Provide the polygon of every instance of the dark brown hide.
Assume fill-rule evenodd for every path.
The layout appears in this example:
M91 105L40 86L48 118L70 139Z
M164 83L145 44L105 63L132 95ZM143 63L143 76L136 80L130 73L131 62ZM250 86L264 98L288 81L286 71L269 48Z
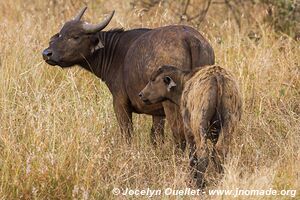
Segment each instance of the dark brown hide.
M179 26L169 26L153 29L136 29L125 31L119 29L106 32L100 31L92 33L84 30L83 25L87 22L72 20L65 24L61 31L51 39L49 47L43 51L43 56L45 61L49 64L64 67L70 67L75 65L79 65L93 73L105 82L113 96L113 104L116 116L122 132L130 138L132 130L132 112L153 115L153 120L152 135L154 138L155 132L162 134L165 114L175 137L184 142L184 134L182 121L178 107L168 102L152 105L145 105L139 98L138 93L146 84L149 79L151 72L161 65L165 64L174 65L186 70L190 70L196 67L214 64L214 53L212 48L205 38L197 31L190 27L178 25Z

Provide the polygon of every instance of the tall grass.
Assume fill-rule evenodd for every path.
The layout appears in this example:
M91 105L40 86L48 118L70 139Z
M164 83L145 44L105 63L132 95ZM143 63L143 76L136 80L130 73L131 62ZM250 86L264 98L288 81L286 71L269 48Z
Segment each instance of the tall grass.
M73 0L42 1L34 0L30 2L18 0L0 1L0 182L0 199L115 199L111 191L114 187L138 189L150 188L161 189L169 187L181 189L189 186L188 153L177 153L168 127L165 142L155 149L150 142L149 133L151 125L150 116L134 115L135 136L131 145L127 145L122 138L112 108L112 98L104 83L91 74L77 67L65 70L45 64L42 59L41 52L47 45L50 36L57 32L65 21L70 19L84 4ZM216 51L216 63L232 71L238 81L244 97L244 109L243 118L231 144L231 152L225 166L225 175L216 183L211 183L207 188L230 189L240 188L249 189L297 189L299 198L300 186L300 45L288 37L276 35L271 29L260 22L260 17L252 24L245 26L239 30L233 21L225 16L226 21L215 18L212 10L203 26L198 28L210 41ZM112 8L116 9L116 14L108 28L121 27L128 29L138 27L155 27L177 23L171 11L159 7L146 14L139 9L131 11L129 2L125 1L106 2L100 1L85 1L89 7L84 19L95 23ZM260 33L261 39L257 41L248 38L249 31ZM251 199L283 199L288 197L264 197L252 196ZM232 199L232 196L205 196L210 199ZM246 195L235 199L250 199ZM207 173L208 179L212 173Z

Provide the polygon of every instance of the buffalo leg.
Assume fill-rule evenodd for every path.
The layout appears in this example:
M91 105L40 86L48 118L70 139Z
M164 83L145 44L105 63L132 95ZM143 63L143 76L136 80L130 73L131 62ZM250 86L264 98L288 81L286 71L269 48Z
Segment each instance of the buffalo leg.
M231 135L233 131L233 125L230 123L232 118L228 117L224 119L224 123L221 129L219 137L214 149L214 162L216 166L219 173L222 173L223 171L223 165L225 161L225 159L229 150L229 147L231 139Z
M197 177L195 170L196 170L197 159L196 152L196 146L193 134L192 132L186 129L186 131L185 129L187 143L189 147L190 152L189 153L189 164L192 170L192 175L195 180Z
M156 145L158 140L161 139L163 142L164 132L164 127L165 121L165 117L161 116L152 116L152 120L153 122L151 130L151 141L153 145Z
M166 102L163 102L164 111L166 116L166 118L172 131L177 147L178 147L183 151L184 151L186 146L186 142L184 132L184 128L183 121L180 110L179 106L169 101L164 101Z
M204 175L208 166L209 158L209 151L207 141L208 137L209 123L213 117L215 113L215 109L217 102L216 103L216 98L209 98L204 101L202 101L202 108L199 114L198 113L199 121L199 125L192 124L192 129L194 132L194 136L196 147L197 163L195 169L196 167L197 173L197 186L201 188L203 188L205 185ZM216 92L215 88L211 88L209 92L208 97L211 97L215 96Z
M196 146L198 146L196 150L197 159L197 163L195 167L197 171L197 186L201 188L202 188L205 186L205 182L204 175L208 166L209 158L208 149L206 139L203 138L203 141L201 141L201 145L200 148L197 144Z
M189 158L192 176L196 181L196 185L200 188L204 188L205 186L205 182L204 175L208 166L209 158L209 152L207 144L207 140L205 136L205 133L201 132L200 134L194 135L191 131L187 130L186 131L186 138L190 148Z
M123 136L129 144L131 141L133 129L132 120L132 112L128 106L116 103L115 101L113 105L114 107L114 109L118 123L122 134Z

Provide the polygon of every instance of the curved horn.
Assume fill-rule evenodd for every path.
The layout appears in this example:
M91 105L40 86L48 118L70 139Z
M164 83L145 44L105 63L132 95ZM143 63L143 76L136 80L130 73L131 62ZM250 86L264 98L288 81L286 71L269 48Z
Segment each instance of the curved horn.
M85 12L87 8L86 5L85 7L81 9L79 13L75 16L73 20L76 21L80 21L80 20Z
M95 25L86 23L83 24L83 29L86 31L84 32L90 33L94 33L99 31L103 29L108 25L111 20L113 16L115 11L113 10L109 16L104 19L101 23Z

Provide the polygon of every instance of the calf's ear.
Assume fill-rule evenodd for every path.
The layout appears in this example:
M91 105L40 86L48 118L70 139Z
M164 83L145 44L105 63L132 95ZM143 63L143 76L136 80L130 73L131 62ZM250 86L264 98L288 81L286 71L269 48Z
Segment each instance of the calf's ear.
M171 89L172 88L176 86L176 84L171 77L167 76L165 77L164 78L164 82L165 82L167 86L167 90L170 91Z

